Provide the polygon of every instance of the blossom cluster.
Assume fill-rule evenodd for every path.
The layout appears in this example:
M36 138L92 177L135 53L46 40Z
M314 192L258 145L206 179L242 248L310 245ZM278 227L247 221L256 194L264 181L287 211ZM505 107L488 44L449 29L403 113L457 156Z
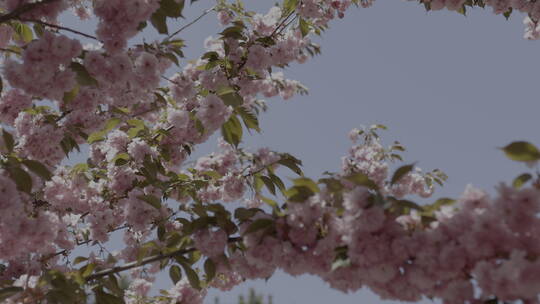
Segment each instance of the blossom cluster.
M307 273L319 276L335 288L347 292L366 286L385 298L416 302L423 297L441 298L446 303L479 303L490 300L538 302L539 286L538 237L540 204L538 187L518 188L501 185L495 198L469 186L458 202L420 206L407 199L416 196L429 198L444 175L438 171L426 173L410 164L399 168L391 177L390 170L402 146L383 147L374 131L380 126L350 132L354 144L342 161L341 172L314 181L302 175L299 159L263 148L253 153L239 147L245 130L259 132L258 114L267 107L263 98L280 97L286 100L307 90L300 82L285 78L285 69L318 53L320 48L310 40L314 34L321 34L335 17L342 18L351 5L371 6L373 0L288 0L264 14L248 12L237 2L218 1L214 9L224 30L204 42L205 54L180 66L184 42L170 33L162 41L130 43L150 23L160 34L168 33L167 19L181 16L184 0L100 0L91 2L80 0L0 0L3 17L0 27L0 48L9 55L3 60L4 91L0 98L0 152L0 289L0 300L7 303L54 302L59 292L77 304L86 300L88 282L96 296L134 304L147 302L155 274L167 266L174 286L153 299L158 303L202 303L207 287L228 290L247 279L269 278L278 268L294 276ZM463 10L466 5L488 5L504 15L511 9L528 13L526 38L538 39L539 3L522 0L479 1L451 0L421 0L428 9ZM82 20L93 14L98 20L94 36L60 26L57 17L70 7ZM191 157L193 150L220 131L219 151L199 158ZM132 268L132 282L125 292L117 286L115 273ZM123 230L124 248L108 253L107 244L114 232ZM89 154L86 162L67 167L63 163L73 150ZM300 175L288 188L278 175L285 167ZM78 39L58 33L65 30L99 41L84 46ZM73 257L74 248L87 244L92 252L84 257ZM276 203L269 195L284 197L285 204ZM191 268L203 263L204 276Z

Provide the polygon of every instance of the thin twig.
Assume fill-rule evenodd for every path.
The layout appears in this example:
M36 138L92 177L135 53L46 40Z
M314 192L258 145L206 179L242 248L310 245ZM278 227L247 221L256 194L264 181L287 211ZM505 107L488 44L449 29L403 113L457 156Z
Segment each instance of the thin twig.
M178 84L177 85L179 84L175 81L165 76L162 76L160 77L174 84Z
M254 171L248 173L242 176L245 178L256 175L257 174L279 163L282 159L280 157L280 159L262 167Z
M139 262L137 261L131 262L121 266L114 267L97 272L87 277L86 276L86 281L91 281L108 275L117 273L125 271L131 269L143 266L147 264L159 261L176 256L181 255L192 252L198 249L193 247L191 248L177 250L167 254L159 254L154 256L148 257ZM229 238L228 242L231 243L237 242L242 239L239 237L232 237L234 238Z
M278 31L281 26L285 24L285 23L295 12L295 10L292 10L280 23L274 30L270 35L270 37L273 37Z
M286 28L298 18L298 15L296 16L284 25L279 32L277 32L278 35L282 33Z
M96 37L92 35L88 34L66 27L50 23L45 22L40 20L30 19L26 19L20 18L19 20L26 22L31 22L43 25L49 27L70 32L76 34L92 39L99 41L100 40Z
M59 255L64 255L68 253L69 251L68 249L64 249L64 250L59 251L41 259L42 262L47 261L50 259ZM121 230L130 227L127 225L123 225L125 226L121 226L108 231L108 233L109 233ZM79 242L77 241L76 245L79 246L83 245L88 244L94 241L90 239L85 241Z
M216 8L216 6L214 6L206 10L198 17L189 23L185 25L178 30L171 34L165 39L168 40L175 36L182 31L195 23L201 19Z
M31 3L28 3L20 6L8 13L0 16L0 24L9 21L13 19L17 19L23 14L43 5L49 4L59 0L43 0L43 1Z

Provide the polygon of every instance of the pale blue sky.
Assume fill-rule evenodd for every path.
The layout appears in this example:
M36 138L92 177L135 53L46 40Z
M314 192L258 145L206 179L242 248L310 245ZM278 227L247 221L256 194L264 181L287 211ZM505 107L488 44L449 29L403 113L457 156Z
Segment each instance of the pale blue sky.
M349 146L347 132L354 127L376 123L386 124L390 129L383 134L386 141L400 140L407 148L406 162L418 161L418 165L426 170L440 168L450 176L445 187L434 195L457 197L469 183L492 192L497 182L510 180L526 168L507 160L497 148L515 140L527 140L540 145L539 120L540 106L537 100L540 42L523 40L522 14L514 14L509 21L486 10L478 9L470 10L467 17L451 12L427 12L415 2L386 1L380 0L370 9L350 9L344 19L332 22L331 27L319 41L323 54L302 65L295 65L285 71L287 76L302 81L310 90L310 94L287 101L269 100L269 111L260 117L263 133L247 138L245 146L252 147L268 146L276 150L289 152L303 160L307 175L317 177L323 172L339 170L341 156L345 154ZM331 289L318 278L304 276L297 279L279 273L268 281L247 282L228 293L209 292L206 303L213 303L214 296L219 296L223 304L235 304L237 296L252 287L265 294L272 294L276 304L385 303L366 290L348 295ZM214 15L210 15L181 35L191 45L186 53L190 59L200 54L203 38L218 31ZM212 5L213 1L201 0L185 10L188 20ZM262 0L251 0L250 5L266 8L274 2ZM216 146L212 143L201 146L200 154L211 152ZM160 288L168 288L170 280L166 278L158 280Z

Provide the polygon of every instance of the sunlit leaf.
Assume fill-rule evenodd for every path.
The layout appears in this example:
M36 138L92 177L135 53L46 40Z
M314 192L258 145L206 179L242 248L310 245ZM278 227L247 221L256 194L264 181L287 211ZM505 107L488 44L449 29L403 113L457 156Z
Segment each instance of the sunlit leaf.
M32 160L23 160L22 162L28 169L36 174L45 180L49 180L52 176L52 175L48 168L44 165L38 161Z
M216 273L216 266L214 262L210 259L207 259L204 264L204 268L206 276L206 280L209 282L215 277Z
M394 173L391 179L391 185L393 185L395 184L402 178L413 170L415 165L413 164L408 164L410 165L405 165L397 169Z
M77 82L82 86L98 86L98 83L96 79L92 77L86 69L82 64L75 62L70 63L70 67L76 74Z
M235 146L239 146L238 145L241 141L243 134L243 132L241 124L237 117L233 115L230 118L222 127L222 135L225 141Z
M366 187L370 189L377 190L378 186L365 174L359 172L345 177L345 179L358 185Z
M153 195L141 195L137 197L137 198L144 201L150 205L156 208L156 209L160 209L161 207L161 200L155 196Z
M273 226L274 222L272 219L257 219L249 225L244 234L248 234L261 230L268 228L272 226Z
M517 161L526 161L524 162L532 161L536 161L540 160L540 152L537 147L532 144L528 142L522 141L518 141L510 144L502 148L508 158Z
M169 275L174 284L178 283L181 280L182 276L180 267L176 265L174 265L169 268Z
M18 167L8 167L7 169L10 174L10 176L17 186L18 189L29 194L31 193L32 185L32 179L30 175L24 170Z
M520 175L514 179L512 184L514 188L519 189L527 182L532 179L532 175L527 173L525 173Z

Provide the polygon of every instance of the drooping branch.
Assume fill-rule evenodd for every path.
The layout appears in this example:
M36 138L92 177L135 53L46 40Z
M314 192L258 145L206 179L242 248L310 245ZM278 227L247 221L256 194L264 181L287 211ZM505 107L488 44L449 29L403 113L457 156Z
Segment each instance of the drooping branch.
M76 34L80 35L87 38L99 41L100 40L96 37L92 35L81 32L74 29L54 24L34 19L28 19L20 18L19 20L26 22L31 22L59 30L67 31Z
M198 250L194 247L189 248L177 250L170 253L164 254L160 254L145 258L141 261L136 261L128 263L124 265L114 267L97 272L85 278L88 282L108 275L117 273L136 268L155 262L170 258L176 256L182 255ZM228 243L234 243L239 241L242 239L239 237L232 237L228 239Z
M22 15L33 10L34 9L44 5L49 4L53 2L60 1L58 0L43 0L39 2L29 3L25 4L18 7L12 11L6 14L0 16L0 24L9 21L13 19L19 19L21 15Z

